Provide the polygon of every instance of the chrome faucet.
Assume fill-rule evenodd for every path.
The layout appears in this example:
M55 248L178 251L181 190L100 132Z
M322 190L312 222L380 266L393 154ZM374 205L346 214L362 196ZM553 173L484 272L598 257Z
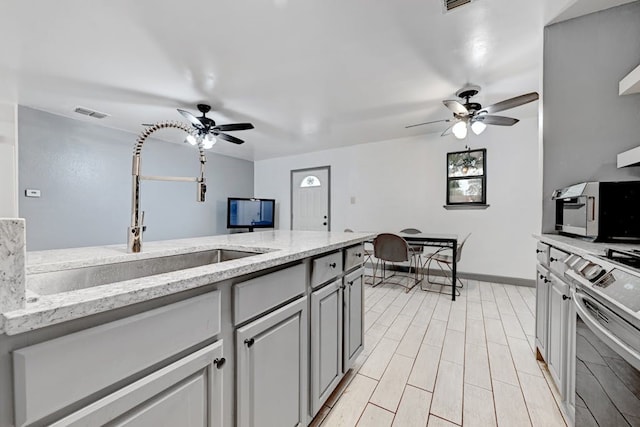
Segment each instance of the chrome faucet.
M204 152L204 148L201 140L190 125L178 122L160 122L146 128L144 132L138 137L134 150L132 168L132 202L131 225L128 229L128 252L136 253L141 252L142 246L142 237L146 227L144 224L144 210L140 215L140 184L141 180L192 182L197 182L197 202L205 202L206 185L204 174L206 159ZM143 176L140 174L141 160L141 152L142 146L147 138L155 131L166 128L176 128L184 131L194 137L197 141L199 151L200 169L200 176L195 178L189 177L149 176Z

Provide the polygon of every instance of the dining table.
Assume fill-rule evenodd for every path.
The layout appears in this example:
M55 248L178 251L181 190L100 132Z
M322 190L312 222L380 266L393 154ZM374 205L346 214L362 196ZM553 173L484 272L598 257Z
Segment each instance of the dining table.
M404 232L393 233L399 235L412 245L421 245L427 247L433 247L448 248L452 250L452 257L453 261L451 266L452 272L452 293L451 295L452 301L456 301L456 294L457 266L458 235L453 234L425 233L417 233L413 234Z

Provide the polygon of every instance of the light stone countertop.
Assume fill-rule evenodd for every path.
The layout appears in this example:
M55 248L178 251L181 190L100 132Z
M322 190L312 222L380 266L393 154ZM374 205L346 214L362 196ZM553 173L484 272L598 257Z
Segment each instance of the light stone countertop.
M556 234L542 234L533 236L542 242L581 256L588 255L595 255L604 256L608 248L623 250L640 250L640 244L621 243L601 242L594 242L574 237Z
M0 332L12 335L149 300L274 267L372 239L375 235L367 233L318 232L277 230L155 242L144 242L142 252L137 254L127 253L125 245L120 245L28 252L26 266L27 288L30 274L63 270L195 252L213 249L225 249L264 252L254 256L130 280L50 295L36 295L27 289L27 302L25 308L2 313Z

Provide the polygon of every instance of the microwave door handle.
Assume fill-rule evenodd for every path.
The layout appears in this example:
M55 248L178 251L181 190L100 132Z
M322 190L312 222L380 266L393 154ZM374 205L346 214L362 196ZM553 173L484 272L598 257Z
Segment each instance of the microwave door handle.
M572 290L572 294L575 308L580 317L589 328L596 336L610 347L634 367L640 370L640 354L618 338L600 324L588 311L585 307L585 301L587 301L596 307L600 304L583 294Z
M591 205L590 206L591 217L590 221L595 221L595 197L593 196L589 196L587 199L587 203Z

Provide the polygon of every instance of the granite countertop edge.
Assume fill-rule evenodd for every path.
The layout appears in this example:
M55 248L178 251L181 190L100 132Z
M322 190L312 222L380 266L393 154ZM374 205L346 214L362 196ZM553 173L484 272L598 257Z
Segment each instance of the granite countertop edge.
M588 255L604 256L607 249L634 250L640 250L640 244L636 243L601 242L596 242L585 240L579 238L556 234L535 234L533 237L543 242L554 246L558 248L581 256Z
M0 333L14 335L169 295L283 265L366 241L375 237L370 233L345 233L274 231L216 236L147 243L140 254L126 254L126 248L121 245L85 248L77 248L27 253L26 275L53 271L144 259L215 249L225 249L263 252L254 256L152 276L50 295L36 295L31 293L24 308L3 313L0 317Z

